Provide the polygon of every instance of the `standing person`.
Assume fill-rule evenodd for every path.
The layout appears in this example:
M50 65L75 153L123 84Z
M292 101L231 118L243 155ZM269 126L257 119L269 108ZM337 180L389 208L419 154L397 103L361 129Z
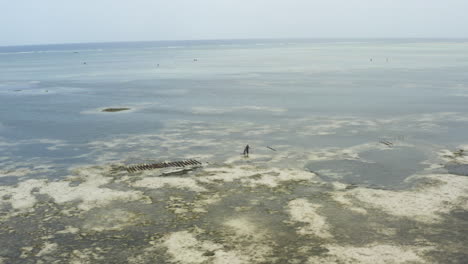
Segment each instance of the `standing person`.
M246 145L246 147L244 149L243 155L247 157L248 157L249 153L249 149L250 149L249 145Z

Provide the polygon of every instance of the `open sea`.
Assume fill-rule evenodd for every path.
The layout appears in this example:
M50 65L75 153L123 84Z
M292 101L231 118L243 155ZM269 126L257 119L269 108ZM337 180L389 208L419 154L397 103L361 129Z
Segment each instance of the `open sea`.
M419 39L377 40L354 39L286 40L232 40L137 42L0 47L0 263L178 263L182 264L301 263L468 263L468 40ZM245 145L251 146L249 156L242 155ZM181 164L168 163L188 160L199 161Z

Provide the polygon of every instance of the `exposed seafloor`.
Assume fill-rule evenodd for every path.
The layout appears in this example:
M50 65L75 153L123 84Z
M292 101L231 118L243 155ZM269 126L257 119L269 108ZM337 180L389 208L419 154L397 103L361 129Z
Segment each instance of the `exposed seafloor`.
M468 263L468 74L468 42L460 41L237 41L100 44L0 48L0 263L230 263L370 263ZM202 165L128 172L125 166L197 159ZM241 154L246 143L252 148L248 158Z

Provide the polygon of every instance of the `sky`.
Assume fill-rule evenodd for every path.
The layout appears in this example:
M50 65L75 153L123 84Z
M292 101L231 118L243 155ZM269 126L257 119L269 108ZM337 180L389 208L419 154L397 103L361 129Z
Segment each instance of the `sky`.
M130 41L218 39L277 38L468 38L468 0L73 0L0 0L0 46L63 43Z

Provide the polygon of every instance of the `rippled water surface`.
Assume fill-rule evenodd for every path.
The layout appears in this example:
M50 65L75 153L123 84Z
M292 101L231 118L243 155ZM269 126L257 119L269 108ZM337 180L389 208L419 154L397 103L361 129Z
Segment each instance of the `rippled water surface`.
M468 128L468 42L461 40L315 40L205 41L87 44L19 47L0 47L0 263L468 263L468 142L466 132ZM137 164L188 160L197 159L202 165L130 172L125 168ZM248 158L240 155L247 143L252 149ZM113 112L111 108L129 108Z

